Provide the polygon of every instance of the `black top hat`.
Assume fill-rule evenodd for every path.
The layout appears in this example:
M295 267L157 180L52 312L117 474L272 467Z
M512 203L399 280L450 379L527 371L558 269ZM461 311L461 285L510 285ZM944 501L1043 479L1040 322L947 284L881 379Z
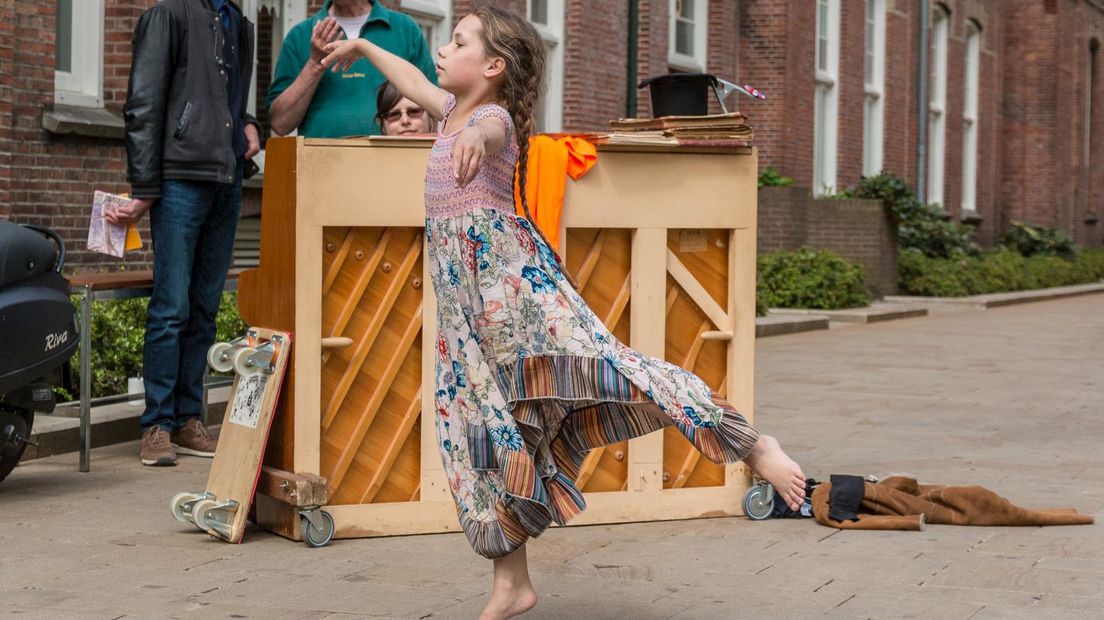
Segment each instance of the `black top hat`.
M708 114L708 98L717 84L717 79L714 75L702 73L673 73L648 78L639 83L638 88L649 87L653 113L654 117L678 115L683 116L699 116Z

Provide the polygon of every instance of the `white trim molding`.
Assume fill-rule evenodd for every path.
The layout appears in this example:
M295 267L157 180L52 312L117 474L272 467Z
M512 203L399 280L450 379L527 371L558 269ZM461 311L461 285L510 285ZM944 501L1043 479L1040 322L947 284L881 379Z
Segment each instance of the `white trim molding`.
M59 0L55 32L60 36L68 36L68 59L60 58L61 48L56 47L55 78L55 103L74 106L103 108L103 43L105 26L104 15L104 0ZM63 15L62 2L68 7L68 15ZM68 24L63 24L59 21L68 18ZM69 68L63 71L59 66Z
M837 184L837 147L840 17L840 0L817 0L815 67L814 142L813 196L821 196L834 192Z
M868 177L876 175L882 171L884 155L884 103L886 44L885 40L886 22L886 0L866 0L864 79L864 122L863 145L863 175Z
M564 45L565 0L527 0L527 15L530 21L542 38L546 47L547 57L547 83L539 106L540 110L537 120L538 131L546 133L554 133L562 131L563 121Z
M950 14L943 6L937 6L933 9L930 35L931 71L929 78L928 129L928 157L927 202L934 204L944 205L945 163L946 103L948 50Z
M981 29L973 20L967 20L966 29L965 77L964 84L963 119L962 185L961 208L964 214L976 214L978 139L979 109L980 63Z
M668 40L668 63L671 68L689 72L705 72L708 62L707 57L709 17L709 0L670 0ZM691 37L680 39L684 46L679 50L680 36L679 38L680 26L683 33L689 27ZM691 49L685 49L685 44L690 44Z

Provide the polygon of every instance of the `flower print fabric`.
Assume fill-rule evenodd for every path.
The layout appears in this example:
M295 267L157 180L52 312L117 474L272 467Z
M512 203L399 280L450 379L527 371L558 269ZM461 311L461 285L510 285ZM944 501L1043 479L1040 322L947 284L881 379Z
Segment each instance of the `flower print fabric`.
M759 435L730 405L717 397L700 378L681 368L630 349L611 334L564 277L556 257L524 218L514 214L513 181L518 152L509 113L497 104L477 108L467 126L489 117L499 118L507 129L507 145L486 157L476 177L464 188L458 188L452 178L451 148L460 131L442 133L456 100L449 94L439 135L431 152L426 175L426 235L429 265L438 307L435 386L436 431L448 483L456 501L460 523L475 551L489 558L505 556L554 523L564 523L586 507L574 481L587 451L674 425L712 462L734 462L748 455Z

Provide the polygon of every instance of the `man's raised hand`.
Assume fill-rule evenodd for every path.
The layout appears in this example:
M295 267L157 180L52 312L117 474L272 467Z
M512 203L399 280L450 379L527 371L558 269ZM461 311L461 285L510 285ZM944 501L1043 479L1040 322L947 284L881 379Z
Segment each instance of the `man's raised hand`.
M327 53L324 48L328 44L336 40L343 35L343 30L335 19L331 17L326 17L314 25L311 38L311 52L310 57L312 61L320 65L325 57Z

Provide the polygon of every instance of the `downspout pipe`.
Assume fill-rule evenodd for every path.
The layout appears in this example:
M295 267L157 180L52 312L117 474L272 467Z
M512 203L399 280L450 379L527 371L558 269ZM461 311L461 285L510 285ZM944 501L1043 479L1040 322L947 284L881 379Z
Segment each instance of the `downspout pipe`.
M929 0L921 0L920 5L919 34L919 69L917 93L918 130L917 153L917 170L915 194L921 204L926 203L926 163L928 146L927 139L928 116L927 112L928 98L929 46L928 39L930 7Z
M627 55L627 85L625 118L635 118L637 113L638 75L638 67L639 9L639 0L628 0L628 24Z

